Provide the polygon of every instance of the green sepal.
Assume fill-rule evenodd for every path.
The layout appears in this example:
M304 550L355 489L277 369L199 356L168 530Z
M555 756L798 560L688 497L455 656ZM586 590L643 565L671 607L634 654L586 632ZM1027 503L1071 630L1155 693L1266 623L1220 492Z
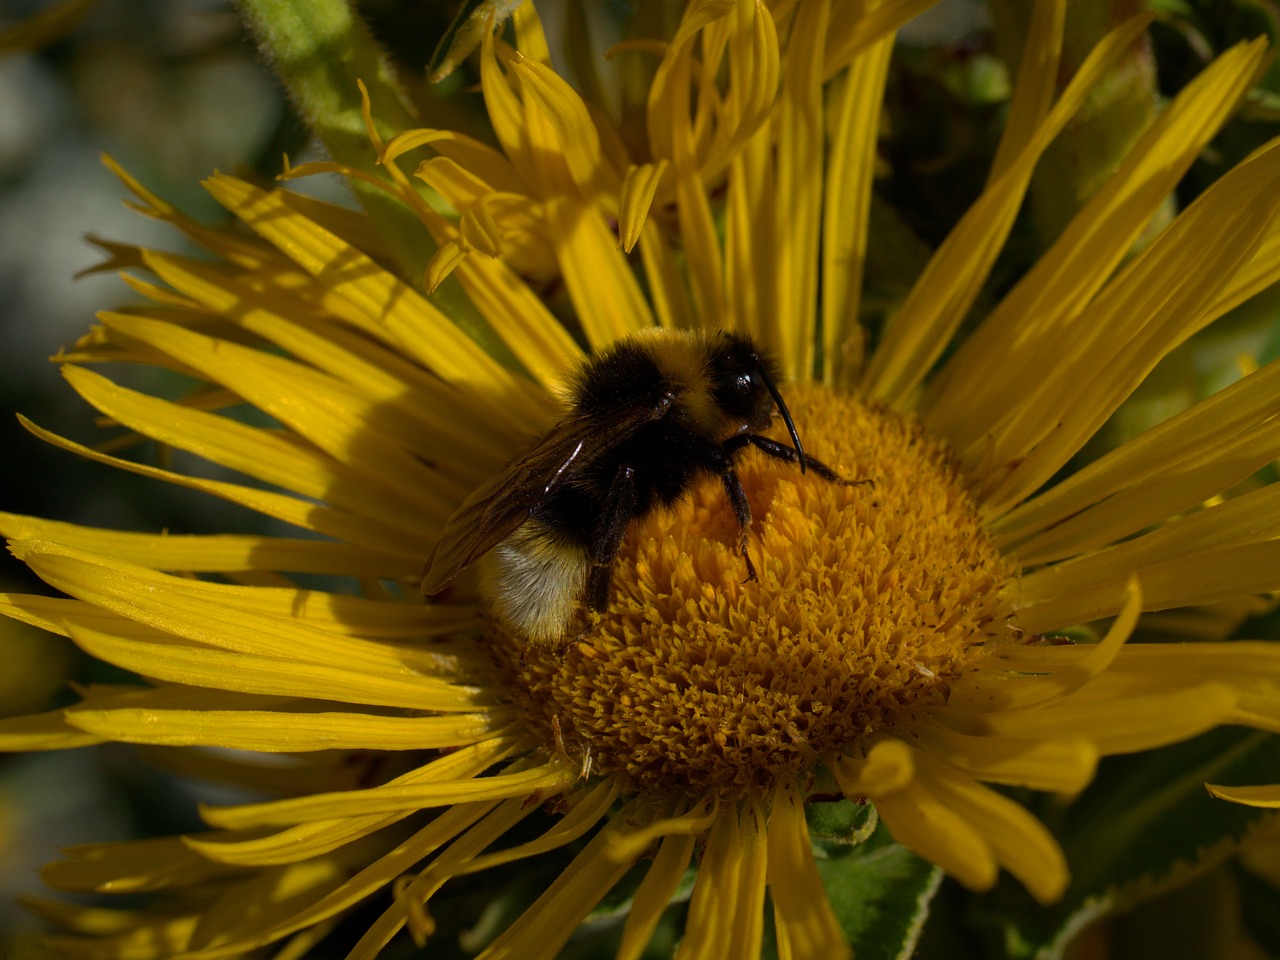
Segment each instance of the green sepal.
M435 83L448 77L457 67L481 42L484 32L491 22L495 25L501 25L525 0L465 0L439 42L427 67L428 82Z

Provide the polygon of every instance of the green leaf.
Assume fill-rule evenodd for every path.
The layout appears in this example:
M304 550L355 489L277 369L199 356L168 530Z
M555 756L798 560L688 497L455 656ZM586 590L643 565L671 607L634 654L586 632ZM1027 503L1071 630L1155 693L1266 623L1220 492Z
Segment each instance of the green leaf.
M859 960L895 960L912 956L928 915L930 902L942 879L941 871L892 841L887 829L880 825L866 842L850 846L846 840L814 840L817 867L836 917ZM856 831L870 811L870 807L843 802L814 805L809 814L811 824L815 817L832 825L845 820ZM764 957L777 957L771 926L767 927Z
M859 850L861 854L817 862L835 913L859 960L895 960L912 956L929 911L930 903L942 879L942 872L894 842L877 843L874 839Z
M1255 942L1270 956L1280 956L1280 911L1276 910L1278 890L1265 880L1241 868L1232 871L1238 891L1241 915L1246 929Z
M1051 960L1060 956L1069 939L1090 922L1115 911L1128 908L1192 880L1231 854L1246 831L1268 812L1217 800L1208 795L1204 783L1242 784L1271 782L1280 766L1280 738L1250 730L1224 728L1184 743L1138 755L1105 759L1093 784L1071 805L1057 812L1042 809L1041 816L1056 834L1071 864L1073 881L1060 904L1041 909L1015 884L1006 881L992 894L977 903L979 922L988 928L994 940L1005 943L1005 955L1022 960Z

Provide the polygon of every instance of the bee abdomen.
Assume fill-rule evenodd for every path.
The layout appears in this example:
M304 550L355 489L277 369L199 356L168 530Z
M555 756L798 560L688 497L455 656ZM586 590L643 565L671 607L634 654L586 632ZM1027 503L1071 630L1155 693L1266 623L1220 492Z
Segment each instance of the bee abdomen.
M479 561L481 590L491 609L500 620L534 643L554 643L562 638L572 617L575 605L583 593L589 559L586 547L568 542L553 535L546 525L534 518L524 524L497 545Z

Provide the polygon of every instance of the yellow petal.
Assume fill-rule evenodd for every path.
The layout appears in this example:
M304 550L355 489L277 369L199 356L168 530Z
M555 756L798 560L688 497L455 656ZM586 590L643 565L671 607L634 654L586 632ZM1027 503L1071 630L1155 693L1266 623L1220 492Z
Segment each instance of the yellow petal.
M152 628L207 645L287 660L309 660L335 667L358 664L361 671L402 678L411 673L421 676L457 676L456 663L451 657L438 658L429 647L416 648L390 645L326 629L325 601L318 602L314 621L305 614L306 594L289 590L224 585L168 575L118 560L43 541L16 541L11 549L48 583L102 611L109 611ZM349 597L336 608L378 610L384 605ZM303 603L302 611L291 611L286 607L290 594Z
M74 846L63 851L67 859L52 862L41 871L42 880L58 889L77 892L141 893L208 881L237 874L236 870L206 860L187 848L179 837L164 837L130 841ZM201 836L211 838L223 834L209 833Z
M1227 786L1206 784L1208 791L1214 796L1222 799L1257 807L1270 808L1280 808L1280 786L1276 785L1254 786Z
M652 313L624 256L617 248L617 238L609 230L596 209L579 200L558 196L547 202L548 227L563 274L563 278L576 312L591 345L596 348L655 325Z
M871 396L896 404L905 404L946 346L980 290L1012 226L1038 157L1082 105L1090 90L1145 29L1148 18L1140 17L1126 22L1102 39L1077 71L1056 104L1003 176L987 187L932 258L900 311L892 318L865 374L864 387ZM1038 42L1051 43L1049 35Z
M310 898L296 904L294 910L275 917L271 924L240 932L238 939L231 940L214 949L189 954L190 960L219 960L230 957L238 957L297 931L340 915L375 892L384 888L416 863L450 841L491 809L491 803L460 804L442 811L433 821L390 851L358 871L349 880L318 899Z
M635 802L626 805L613 816L608 825L591 840L531 906L478 956L476 960L552 960L585 917L630 868L630 864L619 864L602 854L615 836L628 830L627 819L636 817Z
M304 529L403 556L413 569L420 572L423 548L407 542L402 531L385 529L364 518L326 508L310 501L231 483L188 476L105 455L39 428L19 415L19 422L34 435L53 445L73 452L88 459L118 467L129 472L164 480L178 486L205 492Z
M763 845L750 827L745 838L738 812L733 806L722 809L712 826L703 849L690 902L684 937L676 954L676 960L700 960L720 956L757 956L759 951L749 954L736 952L731 947L740 940L743 929L759 923L761 916L744 916L745 900L754 892L746 889L744 875L749 867L757 869ZM763 899L764 875L753 871L753 876L758 876L759 896Z
M1246 454L1275 419L1274 397L1280 388L1280 361L1275 361L1114 449L1042 493L995 520L989 526L1000 544L1012 544L1038 533L1048 533L1070 518L1122 491L1138 489L1173 472Z
M68 724L64 710L53 710L38 714L0 719L0 750L7 752L29 752L75 748L103 742L103 738Z
M623 251L630 253L639 240L658 186L670 165L665 159L657 162L631 166L627 171L622 184L618 202L619 216L619 234Z
M1237 698L1227 684L1205 683L1188 689L1177 689L1148 694L1118 689L1119 684L1086 688L1092 695L1081 694L1047 708L969 717L966 732L1030 738L1079 737L1089 740L1101 755L1142 751L1188 739L1230 720ZM938 720L958 728L965 726L962 711L948 712Z
M611 207L621 184L618 173L608 165L602 152L598 133L583 101L573 88L550 68L531 59L522 58L511 62L511 69L520 82L526 101L535 104L549 121L559 141L551 147L563 157L577 187L588 200L603 205L606 212L617 213Z
M989 846L999 864L1020 880L1041 904L1050 904L1062 896L1069 879L1066 858L1047 828L1020 804L932 759L922 759L920 781L922 786L964 820Z
M410 578L421 572L404 559L342 543L233 534L203 535L153 534L97 528L0 512L0 534L7 538L50 540L93 553L106 554L126 561L160 570L198 572L229 572L272 570L339 576L367 576L372 572L391 579Z
M864 760L841 758L833 762L833 770L845 795L851 798L884 796L906 787L914 777L914 767L913 754L909 747L900 740L890 738L880 741L869 752Z
M204 745L264 752L298 752L333 749L360 750L402 750L448 748L474 742L492 735L496 719L486 714L467 714L438 717L390 717L353 713L300 713L279 710L261 711L174 710L131 709L105 710L73 710L68 719L79 729L116 741L181 746Z
M1079 792L1093 779L1099 753L1086 737L1071 737L1065 730L1060 738L1046 739L1012 736L973 736L957 732L935 722L918 724L912 729L922 750L947 761L975 778L988 782L1045 791Z
M476 690L425 678L408 680L355 672L348 667L338 667L170 643L157 643L108 634L85 626L72 625L68 634L80 647L95 656L147 676L176 683L257 694L287 696L450 712L465 712L476 709Z
M997 880L999 864L988 843L962 813L954 810L919 782L914 781L897 792L872 798L880 818L888 827L896 841L938 866L970 889L981 892L990 889Z
M657 925L679 886L691 860L696 840L693 836L670 835L663 839L633 899L619 943L616 960L639 960L646 949Z
M779 955L800 958L849 958L852 953L831 907L817 870L804 813L803 799L793 783L783 779L774 791L768 830L768 882L774 905L774 921L779 943Z
M428 301L335 236L291 212L275 191L268 194L232 177L216 176L205 184L216 199L313 276L323 278L324 304L345 320L400 349L449 382L472 390L477 404L502 412L503 403L528 394L528 390ZM509 407L504 411L508 420L516 411Z
M1205 309L1227 278L1248 261L1280 210L1280 144L1237 166L1210 187L1080 313L1071 340L1064 341L1053 363L1020 395L1017 406L993 424L988 423L988 454L1001 471L990 477L985 507L989 515L998 515L1046 482L1131 392L1163 356L1203 326L1208 318ZM1021 456L1010 470L1005 458L1015 448Z
M230 807L212 808L204 811L205 820L212 825L234 828L254 826L281 826L342 816L361 816L500 799L535 796L540 793L558 793L573 781L559 764L554 763L515 773L502 773L489 776L419 784L393 784L361 790L346 791Z
M854 59L838 93L823 193L822 285L823 383L851 386L860 371L865 337L858 318L867 242L868 222L884 87L893 41L892 33L873 44Z

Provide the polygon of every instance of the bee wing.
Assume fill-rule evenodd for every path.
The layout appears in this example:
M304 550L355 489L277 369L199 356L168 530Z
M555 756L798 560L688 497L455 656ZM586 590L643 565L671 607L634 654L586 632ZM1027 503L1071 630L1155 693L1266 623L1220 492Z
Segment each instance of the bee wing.
M424 595L435 595L461 572L529 519L587 456L598 457L625 440L643 425L663 417L674 399L665 392L657 404L636 407L604 417L573 417L558 424L531 451L473 492L449 519L426 566L421 588Z

